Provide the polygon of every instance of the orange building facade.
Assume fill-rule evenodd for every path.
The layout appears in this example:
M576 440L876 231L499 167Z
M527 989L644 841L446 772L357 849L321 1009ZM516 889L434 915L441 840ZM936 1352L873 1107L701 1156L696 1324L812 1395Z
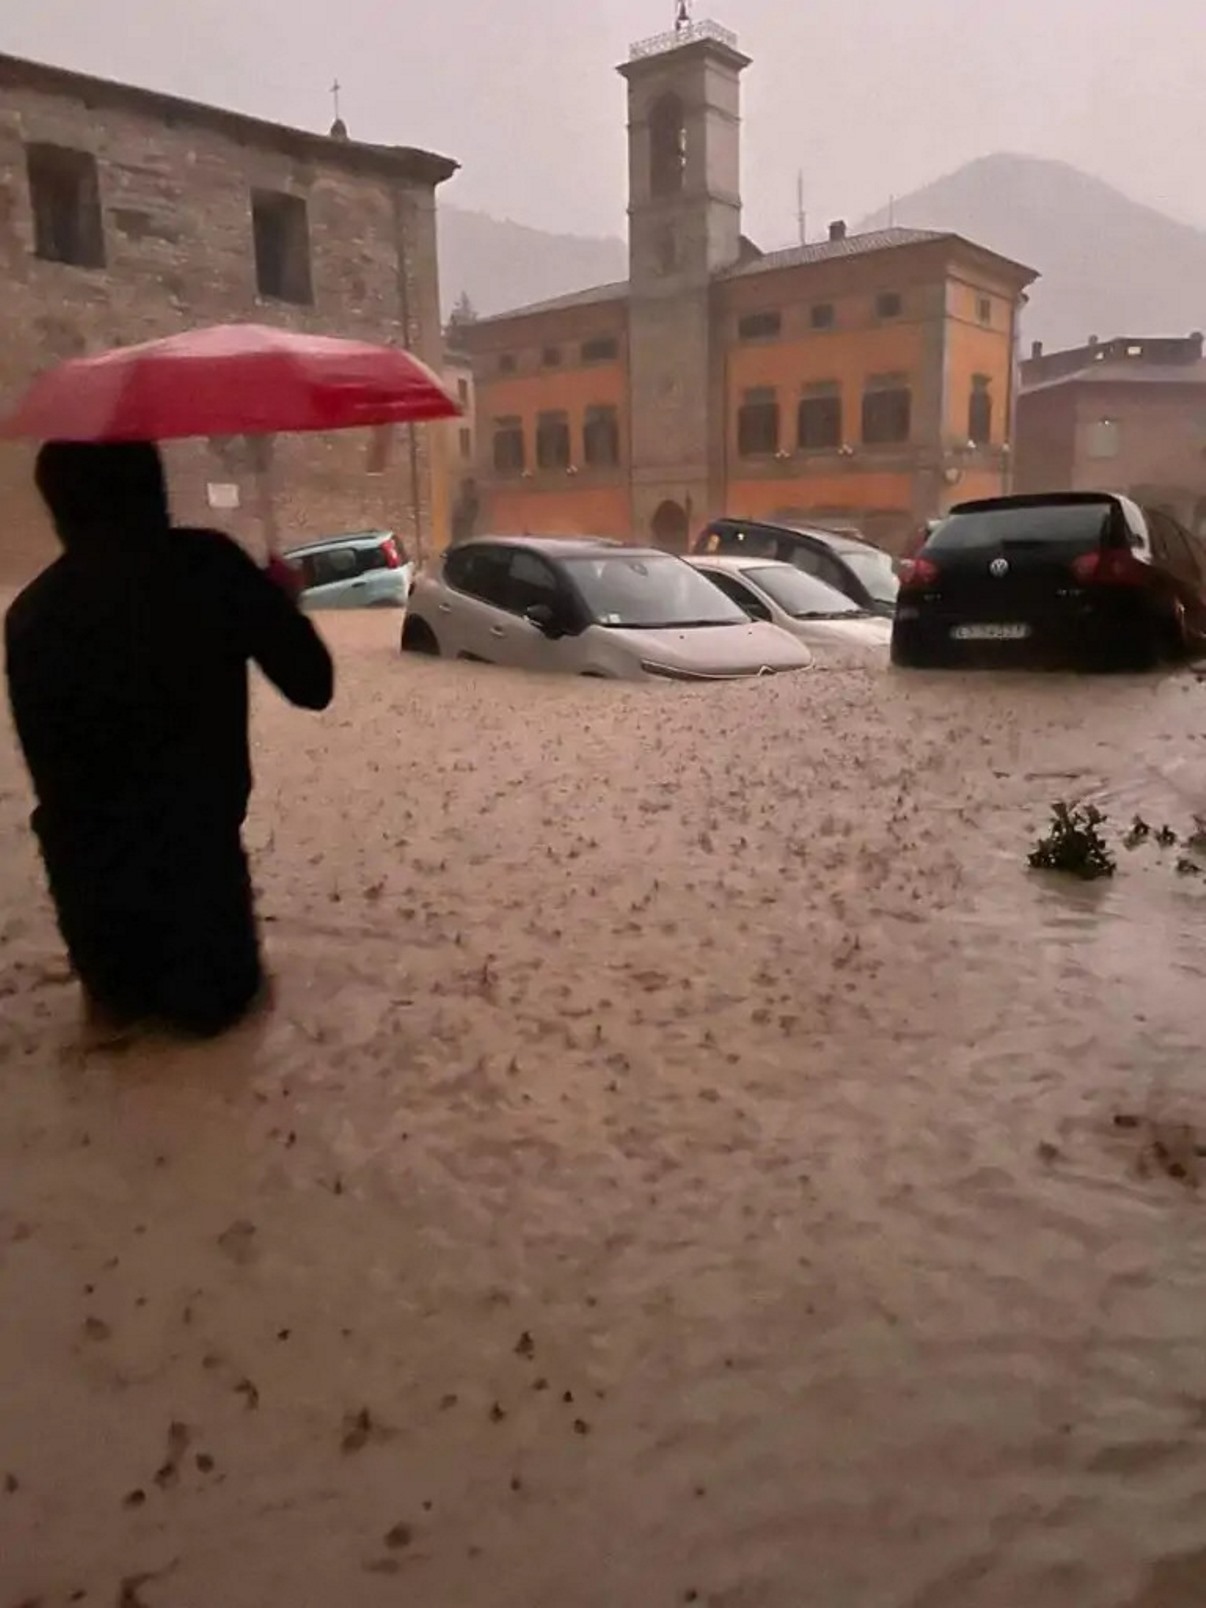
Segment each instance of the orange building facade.
M837 223L825 241L765 255L740 234L738 79L748 62L728 32L703 22L635 47L628 65L630 153L630 279L474 323L461 335L474 369L480 531L613 535L681 550L709 517L790 515L855 526L892 548L956 500L999 493L1010 485L1018 316L1034 272L953 235L898 229L852 237Z

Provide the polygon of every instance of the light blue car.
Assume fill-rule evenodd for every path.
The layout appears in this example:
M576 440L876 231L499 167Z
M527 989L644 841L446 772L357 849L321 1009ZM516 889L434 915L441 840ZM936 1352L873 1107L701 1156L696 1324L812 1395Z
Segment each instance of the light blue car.
M405 609L415 568L393 532L380 530L331 536L290 549L282 556L301 579L300 603L308 610L381 607Z

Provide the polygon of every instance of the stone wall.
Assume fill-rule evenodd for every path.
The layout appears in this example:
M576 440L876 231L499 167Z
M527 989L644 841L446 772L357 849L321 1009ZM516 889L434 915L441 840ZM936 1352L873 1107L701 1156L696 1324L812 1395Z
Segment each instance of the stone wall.
M10 58L0 58L0 274L5 302L0 327L0 404L12 402L35 372L59 358L213 323L252 320L303 330L405 344L438 370L442 355L433 185L454 166L422 153L395 153L299 133L123 88L31 68L28 78ZM384 525L397 530L411 549L429 550L435 539L428 426L394 431L383 465L367 433L277 439L274 457L275 500L283 540ZM96 159L105 248L104 268L69 266L38 257L25 147L40 142L91 153ZM218 523L255 547L259 539L253 477L244 452L218 454L208 443L189 442L168 450L177 521ZM266 300L257 294L251 208L253 188L306 198L313 297L311 306ZM0 445L0 580L21 580L54 551L29 484L30 449ZM240 486L239 510L214 512L207 487L220 483Z

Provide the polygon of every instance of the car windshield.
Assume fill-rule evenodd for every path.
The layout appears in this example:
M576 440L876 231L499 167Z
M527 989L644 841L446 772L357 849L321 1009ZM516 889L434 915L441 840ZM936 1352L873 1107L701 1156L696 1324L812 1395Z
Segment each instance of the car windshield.
M854 601L819 579L790 565L776 564L743 568L740 573L765 594L787 614L798 619L844 615L858 616L865 613Z
M638 555L608 553L564 560L593 620L602 626L636 628L724 626L749 624L747 615L701 574L677 556L642 553Z
M857 577L875 601L887 604L894 604L899 590L899 580L891 558L886 554L876 549L852 549L842 548L838 557Z
M1097 545L1105 535L1111 522L1112 505L1105 502L1018 505L993 508L970 508L963 512L955 511L931 535L926 545L926 552L998 548L1005 543L1043 544L1047 543Z

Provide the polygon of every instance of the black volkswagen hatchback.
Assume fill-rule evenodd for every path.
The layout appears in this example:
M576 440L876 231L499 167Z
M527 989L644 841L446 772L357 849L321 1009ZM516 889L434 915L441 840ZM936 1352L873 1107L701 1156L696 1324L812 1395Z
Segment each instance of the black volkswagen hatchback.
M891 641L894 664L917 667L1014 659L1100 668L1143 668L1200 651L1206 640L1206 547L1165 512L1141 508L1126 497L1102 492L997 498L960 504L933 530L917 555L903 565Z

